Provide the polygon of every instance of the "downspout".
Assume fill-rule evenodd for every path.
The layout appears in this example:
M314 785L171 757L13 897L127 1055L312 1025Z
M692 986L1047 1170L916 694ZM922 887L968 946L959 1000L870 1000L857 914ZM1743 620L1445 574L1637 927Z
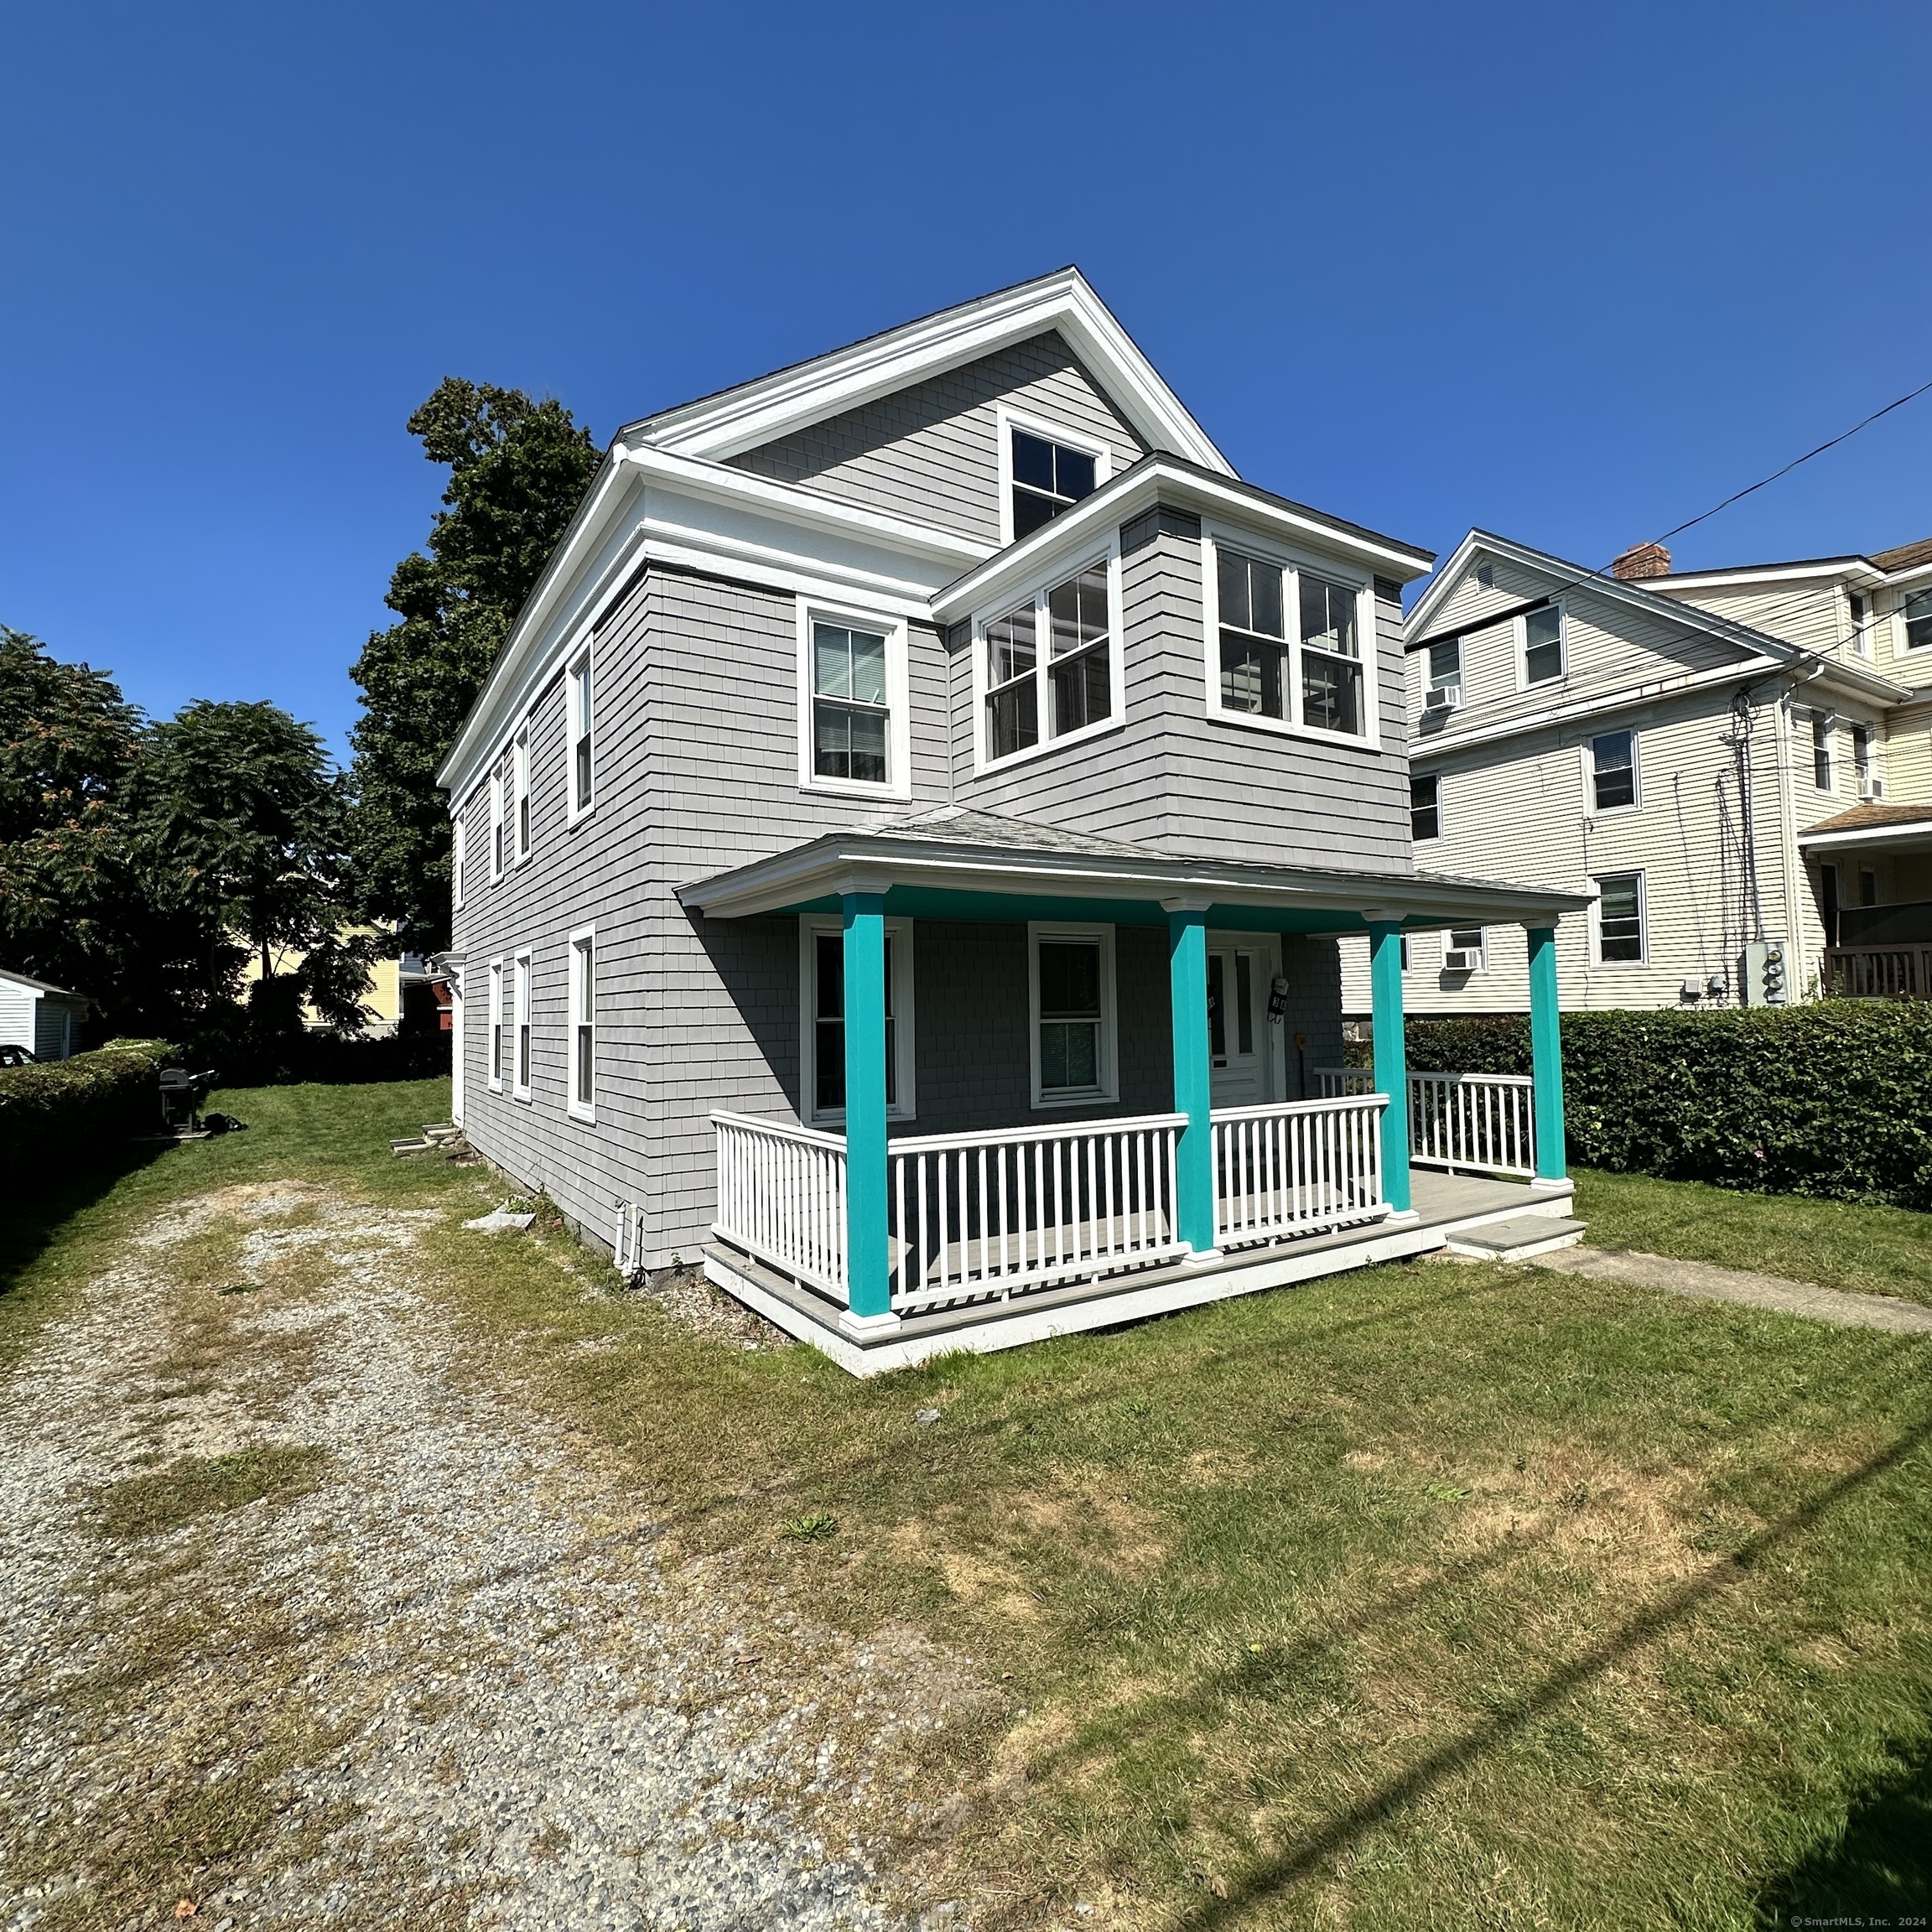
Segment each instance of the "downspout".
M1821 676L1828 666L1814 654L1810 654L1810 667L1800 680L1780 692L1779 707L1781 718L1779 766L1787 943L1796 951L1795 969L1787 981L1788 986L1802 990L1810 984L1803 922L1794 889L1794 880L1802 876L1802 864L1797 851L1795 797L1789 740L1793 729L1796 689ZM1822 986L1822 962L1820 979Z

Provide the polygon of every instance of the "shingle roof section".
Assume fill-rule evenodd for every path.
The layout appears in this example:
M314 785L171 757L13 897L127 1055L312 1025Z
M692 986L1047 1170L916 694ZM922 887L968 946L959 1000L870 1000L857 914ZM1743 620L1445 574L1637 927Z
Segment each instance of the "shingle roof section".
M1888 573L1912 569L1932 561L1932 537L1913 543L1873 553L1869 560Z
M1800 836L1806 837L1819 834L1871 829L1921 823L1932 823L1932 805L1887 805L1863 802L1805 829Z

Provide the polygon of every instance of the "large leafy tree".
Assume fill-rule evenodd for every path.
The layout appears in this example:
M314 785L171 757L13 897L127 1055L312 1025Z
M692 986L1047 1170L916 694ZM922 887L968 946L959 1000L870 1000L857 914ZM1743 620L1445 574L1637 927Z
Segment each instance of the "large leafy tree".
M599 460L589 433L555 400L533 401L522 392L446 378L408 421L431 462L449 466L451 475L426 547L397 564L386 600L401 621L371 635L351 674L362 689L363 716L356 728L351 844L365 914L394 922L407 948L430 951L448 943L449 915L449 810L435 778L511 626L579 501Z
M138 753L139 716L108 677L82 664L64 664L48 657L41 642L27 634L0 625L0 963L84 991L104 993L126 941L132 883L122 799Z
M234 995L245 946L261 963L260 981L251 996L260 1026L269 1032L293 1027L304 999L335 1025L356 1024L374 937L349 932L346 875L347 788L317 734L271 703L195 701L148 730L129 793L130 841L153 896L154 912L174 929L199 936L198 957L174 961L179 1001L211 1015Z

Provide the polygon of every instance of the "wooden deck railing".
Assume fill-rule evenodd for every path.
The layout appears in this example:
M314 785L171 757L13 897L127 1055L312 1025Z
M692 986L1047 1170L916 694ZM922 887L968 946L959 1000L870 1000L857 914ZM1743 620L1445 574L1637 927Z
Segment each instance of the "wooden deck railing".
M1408 1073L1410 1159L1417 1164L1517 1177L1533 1176L1535 1168L1533 1082L1529 1077L1478 1073ZM1323 1067L1312 1069L1323 1096L1365 1093L1374 1086L1374 1073L1366 1069Z
M1824 953L1821 977L1824 990L1831 996L1862 999L1932 998L1932 947L1917 944L1832 948Z
M845 1202L846 1151L844 1137L732 1113L714 1113L718 1174L717 1213L713 1227L718 1234L844 1306L848 1293Z

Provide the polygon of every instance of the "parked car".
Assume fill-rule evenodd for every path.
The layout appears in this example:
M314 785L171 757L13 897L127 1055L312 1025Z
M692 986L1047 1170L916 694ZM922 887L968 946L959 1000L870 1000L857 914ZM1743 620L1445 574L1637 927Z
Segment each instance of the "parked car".
M25 1046L13 1042L0 1042L0 1067L16 1067L36 1063L36 1056Z

